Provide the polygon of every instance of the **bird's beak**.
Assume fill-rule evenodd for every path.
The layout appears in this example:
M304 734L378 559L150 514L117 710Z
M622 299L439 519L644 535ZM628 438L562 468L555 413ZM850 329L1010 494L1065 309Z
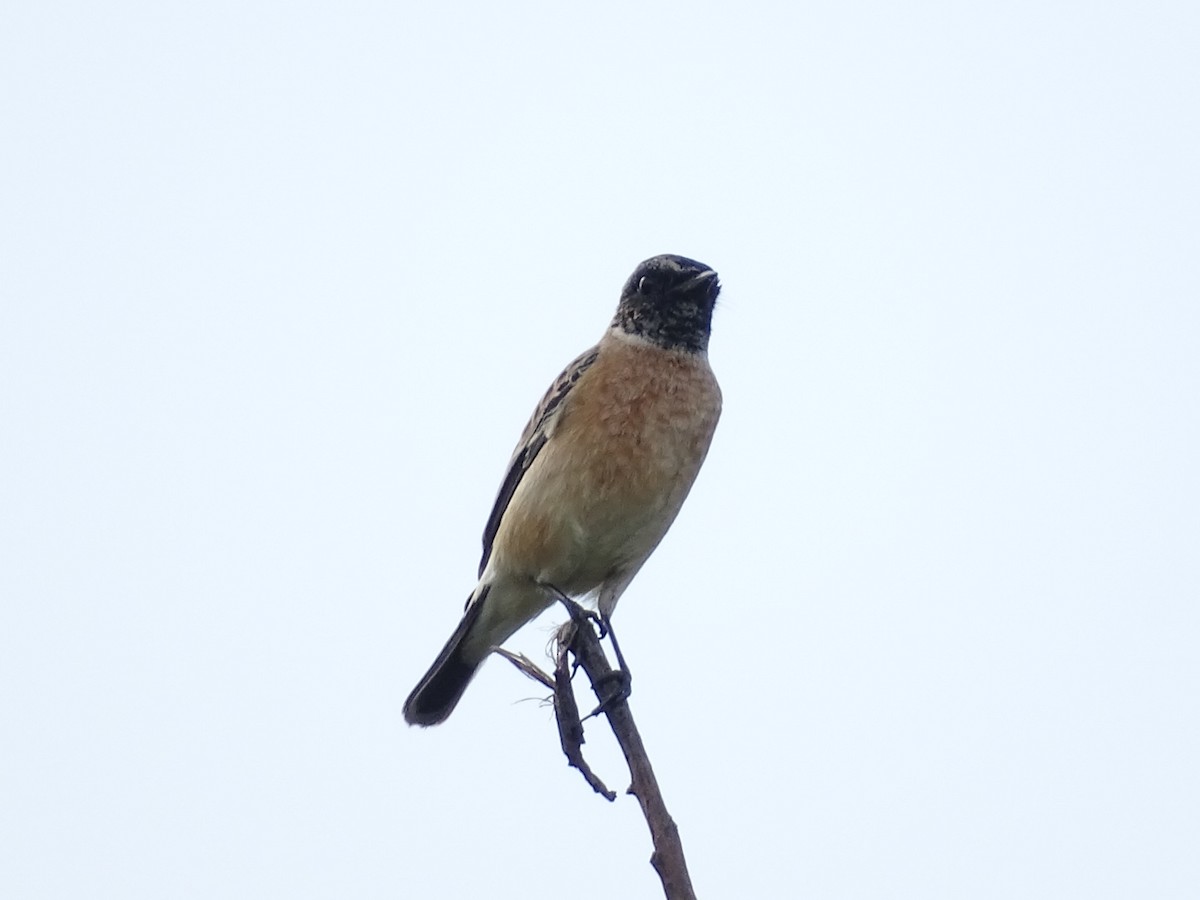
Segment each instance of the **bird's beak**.
M715 279L717 275L716 270L708 269L699 273L680 286L681 291L687 292L699 286L710 279Z

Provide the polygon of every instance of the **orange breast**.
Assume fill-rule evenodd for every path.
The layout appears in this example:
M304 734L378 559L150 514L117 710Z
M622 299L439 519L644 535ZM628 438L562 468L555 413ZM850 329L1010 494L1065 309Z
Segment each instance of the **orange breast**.
M498 564L577 595L594 589L615 573L641 564L669 527L692 484L707 451L720 412L721 394L705 358L691 354L667 351L610 334L602 344L597 360L571 391L547 443L514 494L501 525L494 548Z

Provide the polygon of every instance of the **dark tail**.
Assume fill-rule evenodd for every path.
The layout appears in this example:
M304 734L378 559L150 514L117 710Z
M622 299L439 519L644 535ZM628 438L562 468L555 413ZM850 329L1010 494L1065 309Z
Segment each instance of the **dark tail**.
M433 664L414 689L405 702L403 709L404 718L409 724L427 727L441 723L451 714L486 655L465 652L464 640L478 619L486 595L486 591L470 603L460 623Z

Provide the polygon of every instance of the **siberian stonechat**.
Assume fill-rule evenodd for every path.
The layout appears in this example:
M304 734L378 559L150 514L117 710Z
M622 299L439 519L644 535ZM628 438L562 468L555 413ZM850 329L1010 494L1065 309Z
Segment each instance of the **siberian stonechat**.
M479 666L492 651L561 596L595 598L604 620L675 519L704 461L721 412L721 393L707 357L712 312L720 290L716 272L700 262L674 255L661 255L642 262L625 283L614 319L598 344L571 362L546 393L520 437L484 531L479 580L456 630L403 706L408 723L429 727L449 717Z

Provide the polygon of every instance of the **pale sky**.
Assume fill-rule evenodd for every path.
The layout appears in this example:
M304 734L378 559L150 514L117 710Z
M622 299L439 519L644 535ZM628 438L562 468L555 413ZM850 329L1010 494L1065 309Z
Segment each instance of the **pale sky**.
M707 463L675 527L622 600L615 620L635 678L632 703L703 898L1194 898L1200 895L1200 414L1200 9L1195 3L615 4L590 12L555 4L118 3L10 3L0 16L0 890L4 898L661 898L636 801L603 802L565 765L543 691L493 659L442 728L408 729L399 708L452 629L474 582L481 532L514 442L548 381L607 326L623 281L642 258L670 251L712 264L725 284L710 346L726 409ZM603 722L585 746L599 775L620 791L628 779ZM557 611L523 630L509 645L540 659Z

